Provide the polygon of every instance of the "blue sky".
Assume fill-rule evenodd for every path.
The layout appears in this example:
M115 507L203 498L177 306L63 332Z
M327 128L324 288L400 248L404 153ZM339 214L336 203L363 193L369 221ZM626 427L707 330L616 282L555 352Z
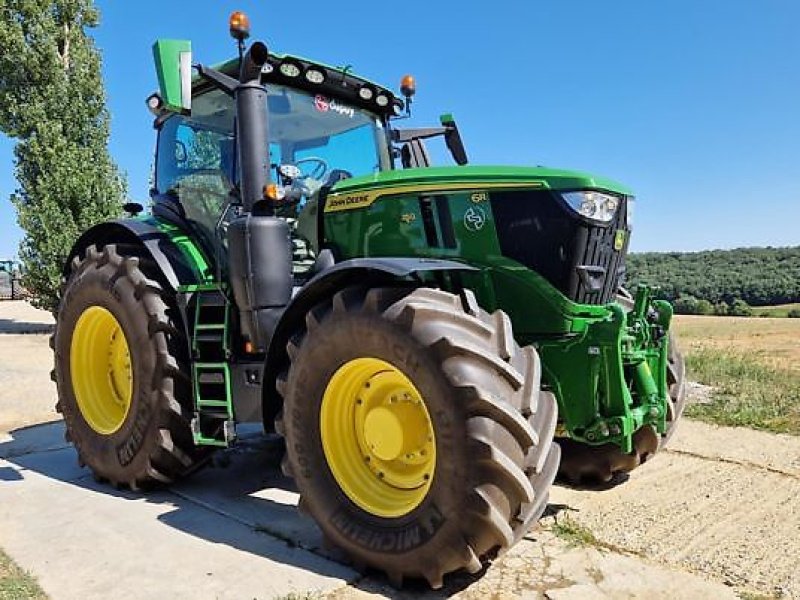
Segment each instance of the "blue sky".
M235 47L227 34L227 15L236 8L249 13L255 35L276 50L304 55L332 64L352 64L357 73L392 86L408 71L419 81L414 117L417 124L435 123L440 112L455 113L473 163L543 165L589 171L616 179L633 188L639 198L632 250L692 250L757 245L800 245L798 210L800 203L800 51L800 4L794 0L732 0L643 2L639 0L512 0L503 2L410 0L392 4L357 0L320 3L276 3L251 0L139 1L100 0L102 26L93 33L103 54L112 124L111 153L129 178L130 197L145 202L154 137L144 99L156 86L150 47L157 37L192 38L196 59L210 64L233 55ZM20 235L8 197L14 188L11 141L0 139L0 256L15 254Z

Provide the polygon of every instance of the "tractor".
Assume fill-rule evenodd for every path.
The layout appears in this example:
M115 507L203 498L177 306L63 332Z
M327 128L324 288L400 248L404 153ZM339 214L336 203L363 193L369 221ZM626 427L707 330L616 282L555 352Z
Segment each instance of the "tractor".
M157 134L151 209L127 203L128 217L94 226L80 236L66 261L54 336L55 380L68 438L97 479L136 490L167 484L200 468L218 451L236 443L238 423L260 423L268 435L286 444L281 466L300 492L300 506L315 520L327 541L343 550L355 564L384 571L394 585L420 578L439 588L446 574L463 569L473 573L521 539L546 509L550 485L558 474L574 483L614 481L656 452L670 436L683 409L683 361L670 335L671 306L642 285L630 294L622 289L634 199L628 188L598 176L540 167L471 166L457 124L448 114L435 127L399 129L397 121L409 115L416 81L405 76L399 95L346 69L269 51L262 41L248 44L249 20L237 11L228 23L239 55L214 67L193 63L190 41L160 39L153 47L160 90L147 99ZM456 165L432 166L425 140L443 140Z
M21 280L20 265L16 260L0 259L0 299L18 300L24 297L25 292L21 285Z

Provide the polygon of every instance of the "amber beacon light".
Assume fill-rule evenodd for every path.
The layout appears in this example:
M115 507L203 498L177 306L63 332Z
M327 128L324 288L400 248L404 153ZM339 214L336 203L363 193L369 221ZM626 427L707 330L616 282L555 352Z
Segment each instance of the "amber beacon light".
M235 39L241 42L250 36L250 21L248 16L244 13L240 11L234 11L229 18L229 28L231 36Z

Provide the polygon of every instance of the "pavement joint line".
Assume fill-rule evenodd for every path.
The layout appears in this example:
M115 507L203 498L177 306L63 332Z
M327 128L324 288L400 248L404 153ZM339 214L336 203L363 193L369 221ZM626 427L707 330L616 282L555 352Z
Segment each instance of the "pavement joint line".
M223 517L228 518L242 525L247 527L257 533L266 535L274 539L281 541L291 548L296 548L315 555L332 562L345 566L353 567L321 552L319 548L310 547L288 536L279 534L258 523L254 524L234 514L219 508L205 501L184 492L166 487L167 491L183 499ZM346 582L343 587L356 584L366 579L366 575L362 575L356 571L358 575L356 579Z
M710 462L718 462L735 465L755 470L760 470L790 478L800 480L800 473L782 469L749 461L741 461L720 456L716 457L711 456L686 450L675 449L667 447L665 451L669 453L691 457Z

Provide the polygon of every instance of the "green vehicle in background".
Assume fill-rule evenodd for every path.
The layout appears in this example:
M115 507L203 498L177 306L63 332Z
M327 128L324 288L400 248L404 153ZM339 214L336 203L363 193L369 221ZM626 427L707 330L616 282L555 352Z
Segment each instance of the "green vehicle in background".
M24 290L21 284L20 275L21 277L20 264L14 260L0 260L0 299L6 299L15 300L24 298Z
M147 99L158 134L152 214L140 216L141 205L127 204L131 217L97 225L80 236L67 262L53 343L60 410L80 458L99 478L135 489L170 482L199 468L215 450L235 444L237 423L262 422L267 433L285 439L284 472L295 480L304 507L331 543L343 549L357 565L382 569L395 584L418 577L439 588L445 575L462 568L477 574L486 561L518 542L543 513L556 474L578 484L612 481L651 456L671 435L683 407L683 362L670 336L671 307L642 286L631 296L622 289L633 202L631 192L616 182L581 173L543 168L470 166L455 120L446 114L438 127L399 130L395 119L408 111L415 90L412 77L403 78L402 97L345 69L268 51L260 41L244 47L250 29L244 14L233 13L229 29L239 43L239 57L214 68L192 64L190 42L163 39L154 46L160 91ZM424 139L442 137L458 166L431 167Z

